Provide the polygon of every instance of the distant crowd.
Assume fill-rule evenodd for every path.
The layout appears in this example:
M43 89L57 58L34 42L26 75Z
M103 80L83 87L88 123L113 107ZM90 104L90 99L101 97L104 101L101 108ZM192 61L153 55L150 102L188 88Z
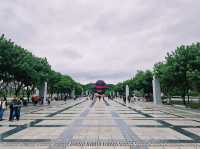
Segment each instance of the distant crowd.
M16 121L20 120L20 116L21 108L22 106L26 106L28 105L28 101L22 97L17 98L19 97L14 96L11 100L8 101L6 97L0 97L0 121L2 121L5 114L4 114L7 109L9 109L9 121L18 120ZM64 95L66 96L60 97L51 97L53 98L47 97L45 101L49 106L52 100L59 101L61 100L65 102L66 104L68 99L73 99L75 100L79 98L81 96L74 96L73 98L70 96ZM33 96L32 95L31 100L34 106L39 105L37 104L41 105L44 104L44 97L40 96Z
M26 106L28 105L28 101L26 100L22 97L18 98L15 96L14 96L11 101L8 101L6 97L0 97L0 121L2 121L4 116L5 110L9 109L10 111L9 117L9 121L18 120L16 121L20 120L20 116L21 108L22 106ZM31 100L32 100L33 105L37 105L38 103L43 104L43 97L36 96L32 96ZM48 105L50 104L50 101L48 97L46 100Z

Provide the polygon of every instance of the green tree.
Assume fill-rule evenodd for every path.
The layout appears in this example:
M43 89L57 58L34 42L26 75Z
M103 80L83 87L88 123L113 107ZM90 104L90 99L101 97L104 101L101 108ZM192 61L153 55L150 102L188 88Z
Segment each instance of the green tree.
M187 46L181 46L177 48L174 52L168 53L165 59L165 62L159 63L154 66L154 72L156 76L158 76L161 82L161 87L163 92L170 97L173 93L177 93L176 94L181 96L183 100L183 103L186 104L186 100L185 98L187 94L188 98L188 104L189 102L189 98L190 90L193 90L199 92L200 90L200 43L196 43L198 44L194 44Z

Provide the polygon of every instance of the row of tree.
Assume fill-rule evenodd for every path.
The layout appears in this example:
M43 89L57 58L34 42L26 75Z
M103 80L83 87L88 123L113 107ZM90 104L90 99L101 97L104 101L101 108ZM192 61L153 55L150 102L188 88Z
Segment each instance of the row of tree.
M152 94L152 83L153 75L159 79L161 84L161 90L164 95L165 96L170 100L172 96L181 96L183 100L183 103L186 104L186 96L188 96L188 103L189 101L189 95L198 96L200 95L200 43L190 45L177 47L175 51L170 53L167 53L167 55L163 61L155 64L153 69L151 72L150 70L144 71L138 71L134 77L129 80L119 83L115 86L115 91L120 92L118 93L123 93L126 85L129 85L130 87L131 92L138 92L142 94L140 95L148 95Z
M153 75L151 71L149 70L145 70L147 71L137 71L136 75L130 79L123 82L121 82L114 86L114 91L119 93L121 95L125 95L125 86L127 85L129 86L130 94L136 94L138 96L145 96L149 99L152 99L152 81Z
M25 92L28 97L34 92L35 88L40 88L46 80L48 83L48 89L51 94L58 93L66 93L70 94L73 89L75 89L77 94L80 94L82 91L82 85L74 81L70 76L61 74L52 70L46 58L37 57L27 50L17 45L9 39L10 40L6 39L4 35L1 35L0 40L0 94L7 95L10 90L16 95L20 95Z

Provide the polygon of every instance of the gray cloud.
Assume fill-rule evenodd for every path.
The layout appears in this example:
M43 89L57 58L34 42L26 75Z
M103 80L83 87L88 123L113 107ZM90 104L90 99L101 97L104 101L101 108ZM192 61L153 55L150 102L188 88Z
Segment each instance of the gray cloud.
M129 78L135 73L137 69L151 69L154 63L163 60L166 53L173 50L178 46L182 44L189 44L200 40L200 21L198 20L200 12L200 2L193 0L179 0L167 1L153 0L149 1L143 0L128 0L124 1L118 0L103 0L99 1L95 0L61 0L57 1L49 0L45 0L41 1L37 0L32 1L20 0L7 0L1 2L0 9L0 32L5 33L7 37L12 39L18 44L30 50L36 55L43 57L47 57L50 63L54 69L63 73L72 75L75 79L84 83L90 82L99 79L103 79L109 83L118 81Z

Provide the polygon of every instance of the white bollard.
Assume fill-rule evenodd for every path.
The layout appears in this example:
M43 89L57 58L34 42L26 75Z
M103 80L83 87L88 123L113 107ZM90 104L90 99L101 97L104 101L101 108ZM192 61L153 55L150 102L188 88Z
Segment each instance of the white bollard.
M129 87L130 86L126 85L126 104L128 104L128 100L129 92Z
M43 104L45 105L47 102L47 82L45 82L44 89L44 93Z
M161 100L161 92L159 79L157 79L154 75L153 77L152 83L153 85L153 100L154 104L161 104L162 103Z

